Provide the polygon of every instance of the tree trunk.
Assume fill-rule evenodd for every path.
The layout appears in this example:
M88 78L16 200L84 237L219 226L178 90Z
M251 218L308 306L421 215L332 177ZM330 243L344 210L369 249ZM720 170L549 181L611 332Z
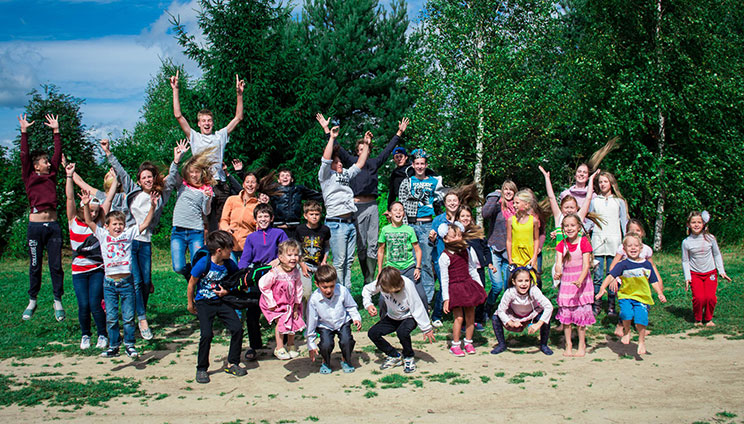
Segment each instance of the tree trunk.
M665 118L662 111L662 105L659 104L657 143L659 152L658 157L658 179L659 183L658 187L659 195L657 201L656 219L654 226L654 241L653 246L654 250L659 251L662 247L662 235L664 224L664 213L666 194L664 155L665 155ZM662 0L657 0L657 21L655 34L656 42L656 51L658 70L657 78L661 76L661 34Z

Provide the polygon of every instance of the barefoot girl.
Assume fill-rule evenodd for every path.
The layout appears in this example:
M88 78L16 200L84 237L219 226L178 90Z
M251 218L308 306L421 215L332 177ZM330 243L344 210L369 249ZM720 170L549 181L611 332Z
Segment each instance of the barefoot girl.
M564 217L562 223L562 230L565 237L556 247L555 268L553 279L561 281L557 301L559 309L557 319L564 325L565 345L564 356L574 356L583 357L586 352L586 326L594 324L595 320L592 310L593 298L593 286L590 274L590 268L592 261L592 247L587 238L579 234L584 230L580 217L573 213ZM578 351L572 352L572 328L575 324L577 328L578 336Z

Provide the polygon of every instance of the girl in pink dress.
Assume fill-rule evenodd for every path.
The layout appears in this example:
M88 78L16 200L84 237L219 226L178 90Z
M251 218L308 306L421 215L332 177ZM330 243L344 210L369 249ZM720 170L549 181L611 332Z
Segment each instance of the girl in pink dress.
M278 359L287 360L299 356L294 343L294 335L304 329L306 325L302 317L302 309L303 289L297 264L299 259L300 245L294 240L287 240L278 245L278 257L280 264L272 269L260 279L258 284L261 292L261 297L259 303L260 308L269 323L276 321L275 333L276 347L274 354ZM283 336L286 335L289 352L284 346Z
M596 322L592 309L594 298L594 289L589 270L592 262L592 247L587 238L579 235L581 230L585 233L581 220L577 214L573 213L563 218L562 227L564 238L556 247L555 270L554 279L561 281L557 302L559 308L557 319L564 325L565 345L564 356L573 356L582 357L586 354L585 327ZM578 336L578 350L574 353L572 349L572 332L574 324L577 328Z

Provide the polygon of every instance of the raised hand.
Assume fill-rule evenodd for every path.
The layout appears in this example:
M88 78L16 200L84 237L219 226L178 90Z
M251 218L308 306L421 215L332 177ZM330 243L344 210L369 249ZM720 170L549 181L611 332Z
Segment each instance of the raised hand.
M45 125L53 129L54 131L55 132L59 132L58 114L57 116L50 114L48 114L44 116L46 120Z
M151 191L150 196L151 205L153 208L156 207L157 204L160 198L160 193L155 191Z
M69 163L65 166L66 176L68 177L72 177L75 171L75 168L76 164L74 163Z
M243 162L239 159L232 159L232 165L235 171L241 171L243 168Z
M177 70L177 72L175 76L171 76L170 79L170 83L172 90L176 91L180 88L178 87L179 75L179 70Z
M329 132L329 125L331 118L330 116L327 120L321 113L317 113L316 115L316 119L326 133Z
M238 95L242 95L244 91L245 87L245 82L244 80L240 80L238 74L235 75L236 79L236 91Z
M182 139L177 142L177 146L174 147L174 156L173 163L178 164L183 154L184 153L189 150L190 146L189 145L189 141L186 139Z
M330 130L331 136L334 139L338 137L340 130L339 126L335 126Z
M91 195L89 191L87 190L82 190L80 194L78 196L81 200L83 205L86 205L90 203L91 199Z
M408 118L404 117L399 123L398 129L399 135L403 133L407 128L408 124L409 126L410 121Z
M110 147L110 143L108 139L103 139L99 141L101 148L105 154L107 156L109 156L111 154Z
M540 164L539 169L544 176L549 179L550 177L550 172L545 170Z
M592 173L589 179L589 181L593 181L597 175L601 172L601 169L597 169L594 173Z
M367 131L364 136L364 143L366 144L370 144L372 140L373 136L373 134L369 131Z
M34 121L33 121L29 123L27 120L27 115L23 114L18 116L18 119L21 129L22 134L27 132L27 128L34 124L36 122Z

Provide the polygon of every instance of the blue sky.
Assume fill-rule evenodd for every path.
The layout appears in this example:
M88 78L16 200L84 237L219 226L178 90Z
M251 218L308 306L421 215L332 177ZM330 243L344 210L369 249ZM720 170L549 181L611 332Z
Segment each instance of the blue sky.
M87 100L82 108L84 122L94 137L117 136L125 129L131 130L139 117L147 83L158 70L162 58L171 58L177 63L183 63L192 75L201 74L194 62L183 56L170 31L169 14L179 16L189 32L198 35L199 31L196 21L198 0L149 1L129 0L0 0L0 121L0 145L9 146L18 133L17 115L22 112L28 99L27 92L46 83L56 84L61 91ZM408 1L409 17L415 20L425 0Z

